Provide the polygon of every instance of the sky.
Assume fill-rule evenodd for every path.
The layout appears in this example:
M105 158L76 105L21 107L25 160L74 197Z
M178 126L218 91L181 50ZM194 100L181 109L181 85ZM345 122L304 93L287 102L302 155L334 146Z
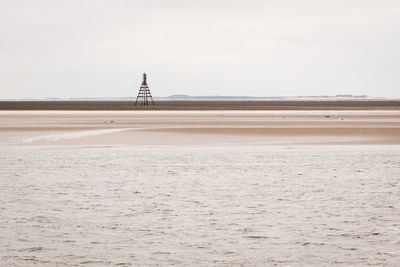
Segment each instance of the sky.
M378 97L400 97L400 0L328 0L241 0L141 0L0 0L0 99L61 97L135 97L140 86L143 72L148 73L148 83L153 96L167 96L177 94L204 96L216 95L229 96L299 96L348 94Z

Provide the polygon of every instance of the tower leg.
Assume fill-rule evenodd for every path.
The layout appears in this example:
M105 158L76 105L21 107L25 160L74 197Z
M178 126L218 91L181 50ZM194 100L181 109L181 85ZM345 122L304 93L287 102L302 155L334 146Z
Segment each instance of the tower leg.
M148 86L146 85L148 84L142 84L140 88L134 105L136 106L139 103L144 106L148 106L151 100L152 105L155 106L155 104L152 98L152 96Z

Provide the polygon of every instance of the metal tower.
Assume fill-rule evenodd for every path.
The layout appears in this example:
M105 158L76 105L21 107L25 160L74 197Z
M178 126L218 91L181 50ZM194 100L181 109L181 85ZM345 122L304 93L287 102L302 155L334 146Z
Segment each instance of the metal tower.
M143 81L141 85L136 99L135 106L139 103L140 103L140 105L148 106L150 101L150 99L153 106L155 105L155 104L152 98L152 97L151 93L147 84L147 74L145 73L143 73Z

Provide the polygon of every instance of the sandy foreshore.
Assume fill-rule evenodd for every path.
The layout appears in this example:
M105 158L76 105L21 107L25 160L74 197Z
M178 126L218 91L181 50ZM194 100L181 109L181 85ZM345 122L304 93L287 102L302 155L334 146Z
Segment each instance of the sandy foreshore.
M316 110L314 111L0 111L0 145L4 146L45 145L194 145L254 145L291 144L400 144L400 111L390 110L376 110L338 111Z

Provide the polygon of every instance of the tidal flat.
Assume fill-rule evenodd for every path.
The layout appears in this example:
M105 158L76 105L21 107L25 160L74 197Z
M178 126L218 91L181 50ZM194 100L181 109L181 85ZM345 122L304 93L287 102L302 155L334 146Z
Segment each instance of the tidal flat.
M20 266L89 265L221 266L310 265L375 265L396 266L400 261L400 151L398 131L400 119L398 111L313 111L191 112L92 112L2 111L0 115L0 265Z

